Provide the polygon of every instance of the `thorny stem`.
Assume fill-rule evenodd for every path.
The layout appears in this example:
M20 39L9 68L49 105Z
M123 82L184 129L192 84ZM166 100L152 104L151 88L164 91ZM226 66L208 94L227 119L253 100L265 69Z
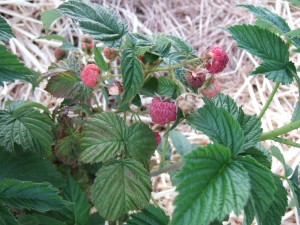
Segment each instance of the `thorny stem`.
M274 97L274 96L278 89L280 84L278 81L275 86L268 99L263 108L258 116L259 119L261 119L270 105Z
M167 131L164 136L164 143L162 152L161 156L160 167L161 168L164 166L166 153L167 153L168 145L168 140L169 134ZM168 122L166 129L167 130L169 130L170 126L170 125Z
M284 134L285 134L300 127L300 120L298 120L293 122L292 122L282 127L275 129L275 130L263 133L260 138L260 141L268 140L272 140L272 139Z
M284 138L276 137L272 138L271 140L284 144L299 148L300 148L300 143L296 143L292 141L288 140Z
M182 165L184 163L180 160L176 162L169 163L162 167L157 167L150 171L150 176L152 177L160 175L160 174L169 172L175 170L179 169Z

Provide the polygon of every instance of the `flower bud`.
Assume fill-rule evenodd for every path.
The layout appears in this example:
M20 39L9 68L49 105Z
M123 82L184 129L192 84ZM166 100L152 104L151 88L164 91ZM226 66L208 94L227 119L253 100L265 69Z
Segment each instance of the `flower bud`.
M67 56L67 51L63 49L59 48L56 48L54 52L54 55L57 61L61 60Z
M201 87L204 84L206 77L207 70L204 69L200 67L198 67L194 70L190 71L186 74L186 78L188 82L190 85L191 86L197 89Z

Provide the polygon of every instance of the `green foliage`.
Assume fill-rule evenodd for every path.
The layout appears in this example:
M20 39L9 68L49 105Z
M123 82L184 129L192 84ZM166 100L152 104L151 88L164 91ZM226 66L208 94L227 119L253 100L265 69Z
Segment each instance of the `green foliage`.
M111 162L103 165L96 175L95 183L92 188L92 200L101 216L110 221L114 221L124 215L130 210L137 210L145 208L149 204L151 186L149 174L143 166L142 164L132 159L126 159Z
M104 59L101 53L102 49L103 48L97 47L94 48L95 62L100 69L104 71L108 71L109 67L105 60Z
M65 225L67 224L63 222L55 219L51 217L42 215L43 214L33 214L35 215L22 214L18 219L20 223L20 225Z
M50 10L48 10L41 13L41 19L46 32L47 34L49 31L49 29L53 22L57 19L61 17L62 15L58 10L54 9Z
M89 216L88 221L86 225L105 225L105 221L98 213L94 213L90 215Z
M33 153L25 152L15 152L14 154L4 151L1 148L0 153L0 181L7 179L14 179L22 181L30 181L39 183L42 182L48 182L55 186L62 186L63 180L61 176L57 171L50 161L46 159L42 159L39 155Z
M85 1L71 0L62 4L58 8L59 12L79 22L79 24L83 32L90 34L95 40L101 41L107 45L111 47L118 47L121 45L123 36L128 32L127 24L113 9L106 7L101 6L97 4L92 3Z
M124 92L122 102L123 104L130 103L143 86L144 78L144 74L141 61L137 58L137 55L134 48L127 48L123 50L122 55L121 67L122 73Z
M299 28L294 30L293 30L286 33L286 35L290 36L291 37L296 37L300 38L300 29Z
M287 164L286 163L284 157L281 152L279 148L275 146L271 146L270 150L272 155L273 156L284 166L285 174L286 177L290 176L292 173L293 172L291 167Z
M207 105L195 111L187 117L187 121L196 129L204 132L213 142L221 144L227 147L231 150L233 155L237 155L241 150L244 144L244 133L239 123L223 108L218 108L213 105Z
M154 77L151 77L146 80L145 81L143 85L141 91L140 89L140 94L147 96L152 97L156 96L156 93L158 93L158 79Z
M293 80L293 74L296 72L293 68L293 63L289 61L289 52L287 44L278 36L269 31L254 25L236 25L228 28L228 30L231 34L233 39L235 39L238 43L238 47L242 48L254 55L257 56L263 60L263 63L251 74L265 74L266 78L284 84L290 84Z
M232 159L232 152L227 148L218 144L214 144L199 148L184 157L184 164L182 169L178 176L179 182L177 189L179 193L175 201L176 208L173 217L172 225L182 224L197 225L207 225L215 219L221 220L222 219L233 210L238 215L248 200L250 188L249 178L247 172L240 163Z
M82 146L83 152L81 156L81 160L88 163L92 163L106 161L112 159L118 154L125 154L127 153L137 160L141 162L146 166L156 147L156 143L153 132L151 130L148 126L142 123L136 123L129 127L127 127L124 121L118 116L113 113L102 113L96 115L89 119L83 133Z
M196 144L191 144L187 138L179 132L177 131L172 130L170 133L170 137L175 148L181 156L183 156L191 152L197 148L199 146Z
M238 162L240 162L247 171L250 179L250 183L251 187L250 196L249 200L246 206L246 208L250 207L254 212L254 214L259 224L263 221L268 211L270 205L274 199L274 195L276 188L273 177L272 172L268 168L264 167L258 163L252 157L248 156L238 157ZM253 217L248 215L247 214L247 208L246 211L246 217ZM280 218L281 220L281 215Z
M300 189L299 185L298 170L298 166L297 166L294 171L292 175L287 181L291 190L293 197L294 202L296 206L298 213L299 216L300 214Z
M89 203L85 192L81 190L81 189L77 183L72 177L72 176L68 174L66 180L66 184L64 188L63 187L62 198L70 203L63 208L51 214L53 215L57 218L71 225L75 224L80 225L85 225L87 222L89 216L89 212L91 207Z
M125 223L128 225L168 225L170 220L170 218L166 215L162 209L153 205L149 204L149 206L140 212L136 213L130 215L130 219Z
M25 66L23 62L19 61L17 55L10 53L12 52L7 51L6 47L2 45L0 45L0 86L3 86L3 82L12 82L16 80L24 80L28 81L29 76L30 77L35 77L36 73L30 69Z
M45 212L51 210L59 209L63 207L66 203L58 194L58 190L48 183L35 183L27 181L20 181L11 179L7 179L0 182L0 201L2 204L6 204L12 207L23 209L32 209L41 212Z
M14 35L11 28L4 18L1 15L0 17L0 41L8 42L9 40L9 39L14 37Z
M50 118L46 115L32 108L23 108L23 110L17 110L21 106L20 102L16 102L11 104L7 110L0 110L0 145L7 151L14 152L16 144L21 146L24 151L33 151L42 154L48 154L51 150L51 146L53 142L52 127L52 122Z
M263 147L258 145L255 147L253 147L248 149L244 152L239 155L244 156L248 155L255 159L258 163L270 169L271 169L272 159L270 153L269 154L268 150L264 150Z
M162 76L158 78L158 94L162 96L164 96L171 97L175 99L180 95L182 91L180 87L175 80L174 80L170 78L165 76Z
M9 209L0 204L0 225L19 225L18 221L17 221L9 210Z

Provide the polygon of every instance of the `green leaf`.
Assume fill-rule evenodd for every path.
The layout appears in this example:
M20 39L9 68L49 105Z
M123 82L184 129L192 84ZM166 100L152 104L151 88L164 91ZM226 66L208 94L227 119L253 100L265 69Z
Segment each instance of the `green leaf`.
M296 37L300 38L300 28L298 28L296 29L288 32L285 34L291 37Z
M113 113L100 113L89 119L83 133L82 145L83 152L80 158L83 162L92 163L104 161L111 159L121 152L125 154L129 153L132 157L146 165L147 164L157 145L152 130L146 125L142 123L134 123L131 127L127 127L124 121L118 116Z
M168 225L170 220L170 218L166 215L162 209L153 205L149 204L149 206L140 212L136 213L130 215L130 219L125 223L128 225Z
M270 149L272 156L274 156L283 166L285 171L285 175L286 177L290 176L293 172L291 167L287 164L286 163L284 157L281 152L279 148L275 146L271 146Z
M196 52L192 46L187 42L185 40L181 39L178 37L171 35L167 35L167 38L171 41L172 47L171 52L177 52L182 54L186 56L187 57L193 56Z
M11 179L7 179L0 182L0 202L11 206L15 208L26 209L32 209L41 212L45 212L51 210L60 209L66 204L58 194L58 190L48 183L36 183L25 181L20 181Z
M300 5L300 1L298 0L288 0L288 1L296 6Z
M72 98L76 95L78 94L79 89L83 88L82 87L82 83L80 78L75 75L72 71L63 71L55 75L50 78L45 89L47 91L55 97L60 98Z
M257 162L266 167L270 169L271 169L272 159L270 153L261 146L257 145L258 146L254 147L248 149L240 155L243 156L249 155L250 156L256 160Z
M86 1L82 2L82 1L71 0L64 3L59 6L58 10L65 15L79 22L79 24L83 32L89 34L96 40L102 41L106 45L110 47L118 47L121 45L123 36L128 32L128 27L126 21L117 14L113 9L99 5L100 4L91 3Z
M64 200L68 201L70 204L54 213L59 215L56 217L63 221L68 223L69 224L85 225L87 222L89 216L89 212L91 207L89 203L85 192L81 190L80 186L77 184L70 174L68 174L66 180L66 186L64 187L62 195Z
M158 78L158 94L162 96L166 96L171 97L175 99L181 94L181 92L180 88L176 82L170 78L165 76L162 76Z
M0 204L0 225L19 225L18 221L17 221L9 210L9 209L5 207Z
M238 47L246 50L250 53L261 58L264 62L254 71L251 73L254 74L265 73L267 78L272 80L275 82L279 82L283 84L290 84L293 80L293 76L291 76L289 58L289 52L287 44L278 36L271 32L254 25L236 25L228 28L228 31L232 34L232 38L238 42Z
M52 10L48 10L41 13L41 19L46 32L47 34L49 31L49 29L53 22L57 19L61 17L63 15L56 9L50 9Z
M61 175L57 172L55 168L49 160L43 159L39 156L33 153L23 152L17 152L13 154L0 150L0 181L7 179L15 179L23 181L30 181L39 183L42 182L48 182L55 186L62 186L63 182Z
M48 108L43 105L36 102L26 101L20 100L16 100L18 101L7 102L7 111L11 112L14 111L15 113L21 111L25 109L32 108L36 108L42 110L49 115L51 114Z
M7 51L6 47L2 45L0 45L0 86L3 86L4 81L8 82L12 82L16 80L27 80L28 78L29 77L34 75L35 77L35 72L28 68L18 59L17 55L11 53L11 52Z
M298 92L298 100L296 104L296 106L293 113L291 121L293 121L300 120L300 78L297 73L293 75L295 76L294 77L297 84Z
M13 152L15 148L15 144L20 145L25 152L27 150L37 152L41 154L50 153L51 151L51 146L53 142L52 127L52 122L50 118L46 115L32 108L27 108L22 110L14 109L12 107L7 109L9 111L0 110L0 146L3 146L6 151Z
M38 214L30 215L26 214L22 214L18 219L20 223L20 225L65 225L67 224L63 222L55 219L51 217Z
M299 184L298 171L298 167L297 165L292 175L287 181L291 190L294 202L296 206L298 213L299 216L300 214L300 189Z
M140 90L142 88L144 80L144 74L141 61L138 59L134 49L130 48L127 48L123 50L122 55L121 67L122 73L124 92L123 98L122 101L124 103L128 103L132 101L132 100Z
M239 5L246 8L256 16L262 20L266 22L282 32L283 33L289 32L290 30L290 28L284 19L280 16L263 7L256 6L250 5Z
M260 223L263 225L281 225L282 216L284 216L286 211L287 203L288 199L287 198L287 194L286 190L283 185L282 181L277 176L273 176L274 182L275 180L276 189L274 197L274 199L271 204L266 214L265 219Z
M105 221L98 213L94 213L90 215L88 219L88 221L86 225L105 225Z
M253 208L255 216L259 224L263 221L270 206L270 205L274 199L274 194L276 190L276 186L275 186L272 172L267 168L256 162L256 160L249 156L238 157L238 162L242 164L247 171L250 179L251 189L250 194L250 198L246 206L246 213L248 207ZM247 218L247 213L246 216Z
M207 104L213 105L219 108L223 108L227 111L236 119L237 119L240 113L239 108L231 97L222 93L219 93L216 97L212 98L208 98L204 97L202 98L206 105Z
M240 109L238 117L238 119L237 119L244 133L244 144L241 151L246 150L252 147L255 147L259 140L262 133L261 122L261 120L255 116L250 116L245 114L242 109Z
M95 62L100 69L101 67L101 70L106 71L108 71L109 67L105 60L104 59L101 53L102 49L103 48L97 47L95 47L94 50L94 56Z
M67 43L68 41L63 36L55 34L49 34L51 35L47 35L38 37L38 39L54 40L60 41L64 43Z
M94 204L101 216L110 221L114 221L131 210L137 210L145 208L149 203L151 186L149 174L143 166L143 165L136 161L131 159L124 159L126 160L113 161L107 164L104 164L98 172L96 176L95 182L92 188L92 200Z
M215 219L221 220L233 210L238 215L248 200L250 189L250 185L247 172L240 163L232 159L231 151L225 147L217 144L211 145L211 144L194 151L184 157L184 164L182 169L178 176L179 183L177 187L177 191L179 194L175 201L176 208L173 217L172 225L180 225L184 224L195 225L207 225Z
M196 144L191 144L189 140L183 135L181 133L174 130L173 129L170 133L170 137L175 148L181 156L183 156L191 152L197 148L199 146Z
M233 155L237 155L241 150L244 143L244 136L243 131L239 123L223 108L218 108L212 105L207 105L195 111L187 117L187 121L196 129L201 131L209 137L213 142L221 144L227 147L231 150Z
M169 160L172 154L172 149L170 144L168 140L167 148L165 156L165 160ZM161 159L162 157L163 150L164 146L164 143L165 139L163 137L160 146L159 144L156 150L160 155Z
M13 38L14 36L14 35L11 28L4 18L1 15L0 18L0 40L6 42L8 42L10 38Z

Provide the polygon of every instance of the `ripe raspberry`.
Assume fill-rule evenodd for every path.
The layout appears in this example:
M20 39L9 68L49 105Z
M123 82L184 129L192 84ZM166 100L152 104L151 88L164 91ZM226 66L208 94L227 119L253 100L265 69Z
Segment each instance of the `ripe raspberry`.
M168 123L176 120L176 105L173 103L169 102L165 102L158 98L159 97L152 99L152 103L150 107L150 116L153 122L157 124L159 124L163 126Z
M215 78L213 78L210 84L200 93L204 94L202 95L208 98L214 98L221 90L221 85L217 79Z
M55 55L56 60L59 60L57 61L61 60L66 57L67 53L68 52L60 48L56 48L54 52L54 57Z
M94 44L92 43L82 43L82 50L86 50L89 51L93 49L94 48Z
M84 83L88 86L93 87L97 85L98 78L101 72L101 71L97 65L95 64L87 64L83 69L81 73L81 78Z
M229 59L225 51L219 46L215 45L208 53L208 55L210 58L206 65L206 69L212 74L215 74L220 72L223 71L227 64L229 60Z
M117 95L121 94L123 92L123 88L121 84L119 82L118 84L114 84L110 87L108 91L109 91L109 94L114 96Z
M159 133L160 132L154 132L155 138L158 146L159 145L161 144L161 137Z
M206 78L206 70L200 67L197 67L195 70L191 71L190 71L186 74L186 78L189 84L193 87L197 89L201 87L204 83Z
M112 60L116 58L117 54L117 53L114 49L108 48L110 47L105 46L103 50L103 54L108 60Z

